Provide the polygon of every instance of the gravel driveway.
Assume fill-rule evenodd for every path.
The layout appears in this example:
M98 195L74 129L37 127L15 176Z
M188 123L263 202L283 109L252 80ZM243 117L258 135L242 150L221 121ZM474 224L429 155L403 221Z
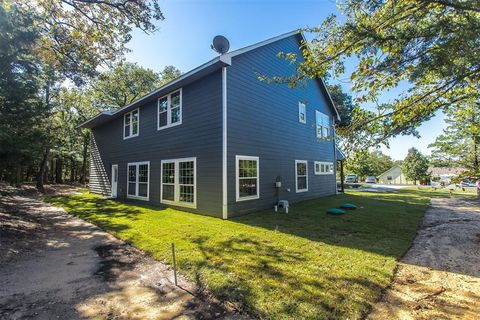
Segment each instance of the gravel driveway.
M403 258L400 263L392 284L380 302L373 309L369 317L371 319L480 319L480 201L450 198L448 199L432 199L432 205L427 211L423 220L422 225L411 248Z
M31 188L21 191L0 187L0 319L75 319L84 318L107 319L199 319L240 318L240 316L205 292L200 293L195 286L184 278L179 279L180 289L172 283L172 269L141 252L127 245L93 225L69 215L61 208L53 207L42 202Z

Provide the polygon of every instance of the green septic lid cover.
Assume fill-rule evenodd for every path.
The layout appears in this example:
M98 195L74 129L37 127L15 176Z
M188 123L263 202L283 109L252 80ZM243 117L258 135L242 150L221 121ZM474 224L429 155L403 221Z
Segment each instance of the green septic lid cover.
M335 208L331 208L327 210L327 213L333 215L340 215L345 214L345 211L341 209Z
M344 203L346 204L342 204L340 207L344 209L356 209L357 207L356 205L349 203Z

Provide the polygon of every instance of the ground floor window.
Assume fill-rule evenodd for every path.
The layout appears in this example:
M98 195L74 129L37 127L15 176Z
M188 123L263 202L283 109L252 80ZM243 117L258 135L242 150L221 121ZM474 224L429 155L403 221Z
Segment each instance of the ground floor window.
M308 191L308 162L305 160L295 160L295 166L296 192L303 192Z
M127 193L127 197L136 199L147 200L149 199L149 169L150 163L147 161L143 162L128 163L128 170Z
M259 198L259 158L250 156L236 156L236 200L239 201L257 199Z
M184 158L180 159L162 160L161 165L161 202L163 203L196 208L196 158Z
M333 163L329 162L318 162L316 160L314 165L315 171L315 175L320 175L333 174L334 172L334 167Z

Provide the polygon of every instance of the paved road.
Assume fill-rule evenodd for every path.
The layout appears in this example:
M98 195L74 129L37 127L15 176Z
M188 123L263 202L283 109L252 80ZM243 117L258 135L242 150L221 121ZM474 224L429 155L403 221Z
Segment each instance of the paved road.
M66 214L62 209L47 205L34 196L13 195L0 189L0 310L0 319L77 319L81 318L112 319L213 319L239 317L233 313L227 312L224 305L207 295L193 295L188 292L198 292L193 284L181 277L179 283L184 290L177 287L172 283L172 270L139 251L125 244L91 224Z
M400 263L391 288L387 291L381 302L374 306L369 319L480 319L480 201L461 199L450 198L446 199L432 199L432 204L426 213L419 231L411 248L403 258Z

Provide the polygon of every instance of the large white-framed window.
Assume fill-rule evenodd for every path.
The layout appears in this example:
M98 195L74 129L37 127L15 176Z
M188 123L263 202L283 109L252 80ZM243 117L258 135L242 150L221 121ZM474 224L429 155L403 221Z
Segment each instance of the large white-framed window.
M236 201L243 201L248 200L259 199L259 188L260 190L259 181L259 157L251 156L244 156L236 155Z
M149 187L150 161L144 161L142 162L135 162L127 164L127 198L130 198L144 200L149 200Z
M174 126L182 124L182 88L175 91L158 99L157 125L157 129L160 130L168 128Z
M131 111L124 114L124 123L123 138L126 139L138 136L139 132L139 110L138 108L136 109Z
M197 191L196 164L196 157L190 157L192 158L170 159L161 161L161 203L193 208L196 208Z
M301 192L305 192L308 191L308 161L306 160L295 160L295 181L296 191L297 193Z
M319 138L328 138L330 135L330 120L329 116L319 111L316 111L316 136Z
M298 105L298 118L300 123L306 123L306 104L303 102L299 102Z
M323 162L315 161L314 164L314 169L315 175L329 175L334 173L334 166L332 162Z

